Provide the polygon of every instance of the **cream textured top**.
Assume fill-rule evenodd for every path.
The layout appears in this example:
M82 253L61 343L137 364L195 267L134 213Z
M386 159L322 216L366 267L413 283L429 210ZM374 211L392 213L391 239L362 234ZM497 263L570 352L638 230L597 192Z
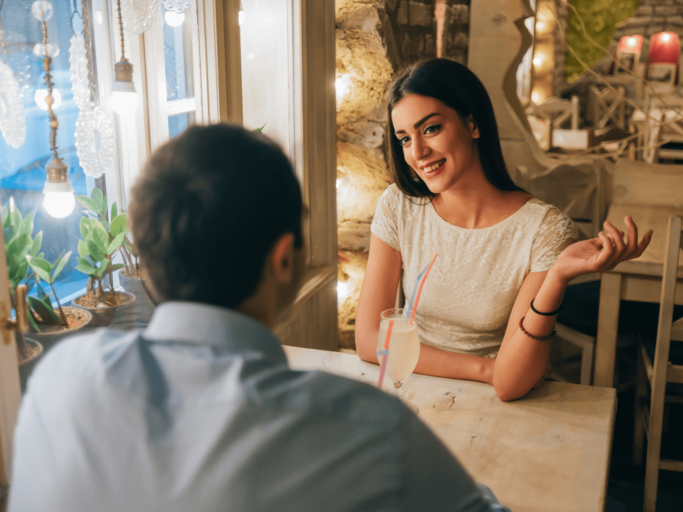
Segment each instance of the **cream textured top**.
M421 342L439 349L495 358L502 341L512 307L527 273L548 271L564 248L578 240L578 231L571 219L555 207L536 199L530 200L511 216L492 226L481 229L468 229L455 226L441 219L428 199L407 197L394 185L390 185L380 198L371 229L372 233L401 253L404 268L403 287L407 300L411 298L417 276L438 252L438 257L425 283L417 308L416 319Z

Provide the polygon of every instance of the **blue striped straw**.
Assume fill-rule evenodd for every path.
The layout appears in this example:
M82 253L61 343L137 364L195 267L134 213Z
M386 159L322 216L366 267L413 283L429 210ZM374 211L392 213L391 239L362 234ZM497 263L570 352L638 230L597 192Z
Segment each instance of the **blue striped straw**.
M413 304L414 304L420 281L428 269L431 264L427 264L427 266L418 274L412 294L411 298L408 304L408 308L406 314L406 323L411 315Z

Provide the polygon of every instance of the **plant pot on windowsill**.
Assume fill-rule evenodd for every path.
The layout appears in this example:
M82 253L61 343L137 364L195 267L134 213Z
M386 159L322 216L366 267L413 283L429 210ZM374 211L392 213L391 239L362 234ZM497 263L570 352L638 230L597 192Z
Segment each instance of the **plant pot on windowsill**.
M117 311L122 314L123 318L118 319L117 324L129 326L134 322L133 318L136 298L133 294L126 292L115 291L117 292L108 292L101 297L85 294L74 299L73 304L88 311L92 316L91 327L96 327L109 326L112 322ZM112 297L115 293L116 298Z
M18 352L18 360L20 380L22 393L25 392L28 379L38 361L39 357L43 354L44 350L43 345L39 342L35 340L24 338L23 333L15 332Z
M92 319L92 315L86 310L79 308L67 306L62 306L62 310L67 318L68 327L57 325L46 325L38 323L40 332L35 332L34 328L30 329L34 332L25 333L31 338L26 337L24 342L30 346L36 343L40 348L40 352L33 355L33 359L23 361L20 359L19 363L20 379L22 392L25 391L28 378L39 360L38 356L49 351L61 340L75 333L89 324ZM35 318L36 313L32 312ZM41 319L37 317L39 323Z
M128 268L122 268L119 274L119 281L124 290L135 295L136 299L135 308L135 326L139 328L147 326L155 310L155 306L148 294L143 282L146 276L145 270L141 269L137 269L137 277L129 275Z

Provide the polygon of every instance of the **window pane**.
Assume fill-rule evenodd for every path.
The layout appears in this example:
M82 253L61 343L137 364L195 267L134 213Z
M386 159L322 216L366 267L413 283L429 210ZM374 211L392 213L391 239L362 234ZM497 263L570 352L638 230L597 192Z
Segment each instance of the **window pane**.
M195 116L194 112L190 112L182 114L169 117L168 123L169 125L169 138L172 138L180 134L190 125L194 123Z
M243 0L242 5L244 12L241 27L241 47L243 110L244 125L252 129L264 126L264 133L278 142L287 153L293 158L292 150L293 124L290 107L292 99L292 65L290 57L290 16L291 2L283 0Z
M194 97L193 70L191 38L191 28L189 18L189 11L182 13L177 13L170 11L164 11L164 52L167 92L167 101Z

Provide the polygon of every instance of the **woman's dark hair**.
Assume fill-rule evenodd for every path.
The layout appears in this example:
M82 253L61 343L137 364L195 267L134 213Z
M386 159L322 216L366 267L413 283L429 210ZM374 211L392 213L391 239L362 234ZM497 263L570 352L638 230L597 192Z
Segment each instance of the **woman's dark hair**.
M235 308L254 292L261 279L266 258L276 241L286 233L294 234L296 248L303 246L301 229L302 199L299 184L290 163L278 146L265 136L250 132L238 125L218 124L212 126L192 127L156 150L133 188L129 210L134 241L142 262L154 287L162 300L183 300Z
M418 62L403 70L391 85L387 95L388 120L390 129L387 140L387 150L390 168L395 182L401 191L408 196L417 197L433 197L433 193L405 161L402 147L396 136L391 117L392 111L398 102L408 95L415 94L436 99L457 112L463 123L471 116L481 136L477 139L478 152L483 171L489 182L496 188L506 191L514 191L523 190L515 185L508 172L503 157L497 126L491 101L485 88L476 75L465 66L454 61L443 59L431 59Z

